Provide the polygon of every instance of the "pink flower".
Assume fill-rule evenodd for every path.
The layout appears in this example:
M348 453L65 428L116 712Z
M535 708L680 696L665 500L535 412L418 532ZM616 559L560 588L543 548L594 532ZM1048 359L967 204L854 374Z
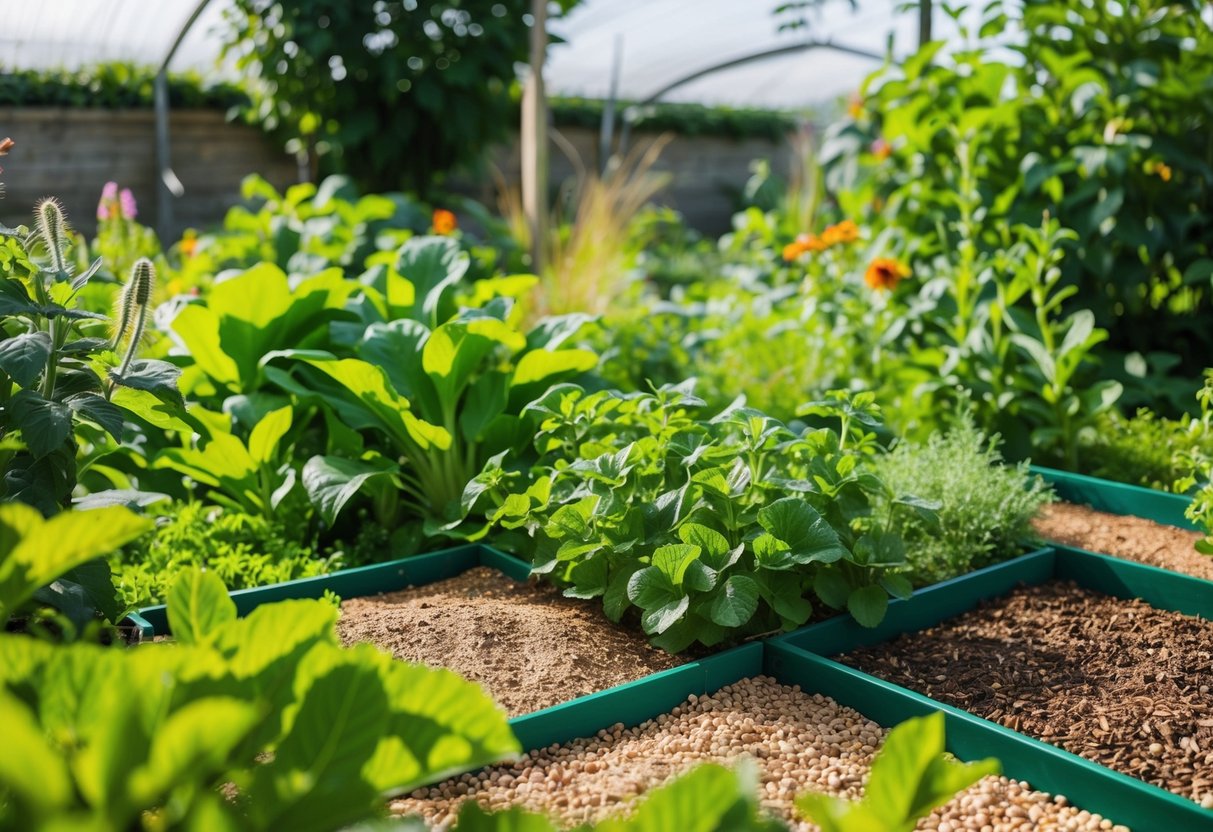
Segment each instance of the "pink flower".
M115 207L114 203L118 195L118 187L117 183L113 181L109 181L104 185L97 207L97 219L101 221L106 220L115 215Z
M137 215L137 208L135 199L130 189L125 188L120 191L119 198L120 208L122 217L128 220L133 220Z

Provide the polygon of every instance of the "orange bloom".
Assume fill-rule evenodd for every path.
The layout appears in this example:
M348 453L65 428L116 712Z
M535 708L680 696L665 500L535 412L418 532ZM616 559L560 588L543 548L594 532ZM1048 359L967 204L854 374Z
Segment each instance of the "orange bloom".
M909 276L911 272L908 266L893 258L876 258L868 267L865 274L865 283L871 288L878 291L892 290L903 279Z
M1160 162L1155 165L1155 173L1165 182L1171 181L1173 172L1169 165Z
M855 120L859 120L864 113L863 101L857 94L851 96L848 101L847 110L849 116Z
M195 256L198 246L198 241L196 233L192 229L186 231L179 245L179 251L184 258L191 258Z
M434 232L439 235L447 235L451 234L456 230L458 226L455 214L449 210L443 209L435 209L432 218L432 228Z
M872 142L871 147L871 152L877 159L882 161L888 159L892 152L892 147L888 141L881 137Z
M847 219L826 228L822 233L821 238L826 247L853 242L859 238L859 229L854 221Z
M797 260L806 250L798 240L784 246L782 252L782 256L785 261L790 262Z
M783 251L783 259L790 262L795 260L805 253L816 253L824 250L829 246L822 238L814 234L802 233L791 243L784 246Z

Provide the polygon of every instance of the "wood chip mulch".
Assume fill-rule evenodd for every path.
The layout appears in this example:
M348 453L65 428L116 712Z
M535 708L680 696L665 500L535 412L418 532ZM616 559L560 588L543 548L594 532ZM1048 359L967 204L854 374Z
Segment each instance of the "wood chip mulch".
M1199 533L1157 523L1140 517L1116 515L1097 511L1087 506L1063 503L1044 506L1033 522L1034 531L1046 540L1135 561L1213 581L1213 557L1201 554L1193 547L1201 537Z
M1086 590L1070 582L1024 587L937 626L842 656L844 663L1063 748L1085 758L1157 785L1213 809L1213 622Z

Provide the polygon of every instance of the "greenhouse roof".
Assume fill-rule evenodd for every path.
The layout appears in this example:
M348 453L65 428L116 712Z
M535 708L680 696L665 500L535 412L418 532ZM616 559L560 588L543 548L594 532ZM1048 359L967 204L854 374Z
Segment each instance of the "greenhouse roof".
M640 102L660 93L663 100L795 109L828 101L856 88L864 76L878 67L890 43L895 57L905 57L918 45L917 11L900 11L901 0L860 0L854 9L846 0L834 0L806 14L807 26L781 30L780 23L788 19L772 14L778 0L585 0L565 18L551 22L551 31L567 42L552 46L547 76L551 94L604 98L610 93L613 73L618 67L618 97ZM199 4L198 0L49 0L41 4L21 0L0 0L0 68L76 68L105 61L125 61L159 66ZM217 78L232 74L218 66L219 41L215 33L231 0L211 0L188 32L172 62L173 70L193 69ZM955 35L955 24L937 9L934 22L937 38ZM704 77L678 84L698 72ZM733 62L737 65L717 71L711 69ZM749 57L777 53L759 61Z

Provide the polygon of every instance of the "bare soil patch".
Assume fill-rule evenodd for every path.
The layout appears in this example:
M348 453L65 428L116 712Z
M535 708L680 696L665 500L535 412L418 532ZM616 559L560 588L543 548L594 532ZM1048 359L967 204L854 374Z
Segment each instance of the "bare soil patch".
M1213 808L1213 622L1099 594L1065 581L1023 588L936 626L840 657L847 664L1050 743Z
M1127 559L1213 581L1213 558L1197 552L1193 544L1202 537L1199 533L1157 523L1143 518L1103 513L1086 506L1064 503L1056 503L1044 507L1033 523L1036 532L1045 539L1066 545Z
M850 798L860 797L873 756L887 732L880 725L822 695L810 695L765 677L754 677L702 697L693 696L670 713L629 729L620 724L593 737L534 751L517 764L492 767L424 789L391 804L393 815L419 814L437 830L450 827L463 801L471 799L495 810L517 805L550 815L564 828L625 811L639 796L704 761L732 765L742 757L754 759L760 774L760 799L767 810L807 832L817 827L793 817L793 799L811 788ZM992 832L1031 828L1079 830L1116 829L1110 821L1068 805L1064 797L1054 797L1007 778L987 777L921 822L918 829L946 832L981 830Z
M640 633L612 623L591 603L563 597L555 587L515 581L494 569L480 566L453 578L401 591L343 601L338 633L344 644L368 641L393 653L398 659L449 668L480 684L512 716L528 713L634 680L687 661L650 646Z

